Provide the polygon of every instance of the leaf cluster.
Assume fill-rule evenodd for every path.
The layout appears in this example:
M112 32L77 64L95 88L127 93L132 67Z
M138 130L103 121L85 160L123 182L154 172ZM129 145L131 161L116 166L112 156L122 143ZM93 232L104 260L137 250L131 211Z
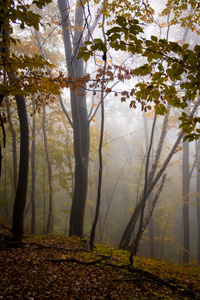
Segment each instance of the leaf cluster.
M162 15L165 16L170 14L170 16L172 15L170 22L170 25L175 25L178 23L184 28L189 27L191 31L196 31L199 35L200 33L199 26L200 6L199 1L189 0L179 0L181 1L173 0L168 0L164 9L162 12Z
M1 29L5 29L8 30L11 35L13 32L13 23L19 24L21 29L25 29L25 24L29 27L33 27L37 30L39 30L39 25L42 25L40 15L34 12L33 10L33 6L31 5L36 5L37 7L41 9L47 4L51 3L52 0L44 0L38 1L36 0L31 3L33 4L24 4L23 1L17 0L18 1L10 0L2 0L0 3L0 19ZM14 40L11 41L14 42Z
M157 113L162 115L167 114L166 103L183 110L187 107L188 103L195 100L200 90L200 46L196 45L194 49L190 49L188 44L181 45L177 42L169 41L165 39L158 39L155 35L148 39L144 38L142 27L136 19L127 19L122 15L116 17L116 25L106 32L107 37L106 48L102 51L107 52L110 47L116 50L125 51L131 53L132 55L141 54L146 62L134 70L134 75L139 77L143 80L136 84L134 92L133 99L130 104L131 107L136 107L136 103L141 103L141 109L145 111L152 108L152 103ZM79 56L87 60L97 50L102 50L96 43L88 42L81 50ZM191 139L196 139L198 135L198 131L194 132L195 127L191 132L191 127L188 117L182 124L183 118L178 118L181 122L180 127L183 128L187 138ZM102 40L98 38L98 45L103 45ZM194 120L192 123L196 125L199 121ZM125 96L122 101L126 100ZM88 44L90 48L88 49Z

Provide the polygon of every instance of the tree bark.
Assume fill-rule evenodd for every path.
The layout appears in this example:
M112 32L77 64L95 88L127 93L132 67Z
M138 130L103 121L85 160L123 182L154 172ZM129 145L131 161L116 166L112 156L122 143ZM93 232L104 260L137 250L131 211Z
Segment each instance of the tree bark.
M53 180L51 163L50 158L49 149L47 140L46 125L46 112L44 104L43 107L43 117L42 126L43 130L44 142L46 157L48 172L49 193L49 208L48 213L47 228L46 233L48 234L52 234L53 232Z
M95 236L96 226L98 221L100 209L101 198L102 178L103 167L102 150L103 141L104 129L104 88L105 74L107 62L106 56L106 52L105 55L104 62L102 79L101 90L101 127L99 145L99 174L98 181L97 200L95 216L90 236L90 250L93 250ZM102 25L102 31L104 38L104 42L106 42L106 38L104 29L105 21L105 15L103 16Z
M189 260L189 249L190 237L189 218L189 193L190 185L189 166L189 142L187 139L183 144L183 151L182 170L182 188L183 208L183 249L184 247L183 254L183 262L188 264Z
M12 138L12 142L13 164L13 180L15 192L16 194L17 186L17 154L16 137L16 133L13 126L11 115L9 103L8 97L5 97L6 103L6 108L8 119L8 121L11 133Z
M32 137L31 154L31 181L32 179L31 186L31 234L34 235L35 235L35 178L36 174L35 165L35 115L33 115L32 126ZM32 100L32 106L33 112L34 114L35 106L35 102L36 101Z
M84 87L79 89L75 92L71 90L70 94L71 98L71 104L73 124L74 146L75 168L75 182L71 210L69 235L71 236L75 235L81 237L83 236L84 217L87 193L88 175L89 145L89 124L86 101L85 89ZM68 1L58 0L58 3L62 19L63 37L65 49L66 62L69 76L73 78L84 78L84 64L83 59L76 60L76 57L79 51L82 41L82 31L79 29L82 27L84 18L84 9L80 1L76 1L75 26L76 30L73 39L70 35L70 31L69 10Z
M200 264L200 141L199 141L197 142L196 143L196 166L197 170L196 185L196 198L197 216L197 261L199 266Z
M12 231L15 241L21 242L23 237L23 224L24 212L26 201L27 188L28 180L28 175L29 153L29 130L27 113L25 99L23 96L18 96L17 94L16 99L18 112L20 127L20 154L19 169L18 184L14 204L13 212L12 227Z
M155 252L154 237L153 222L153 218L150 218L149 223L149 244L150 256L151 258L155 258ZM143 119L144 126L145 138L146 149L148 149L148 131L147 120L147 116L145 115ZM148 207L150 211L151 207L153 200L153 192L152 192L149 197L148 200ZM151 163L152 165L152 160Z

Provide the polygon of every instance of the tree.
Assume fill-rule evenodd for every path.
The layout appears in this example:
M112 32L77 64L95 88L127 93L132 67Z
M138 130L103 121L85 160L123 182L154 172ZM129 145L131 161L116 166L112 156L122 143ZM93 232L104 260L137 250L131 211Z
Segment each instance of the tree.
M26 202L26 198L28 178L29 148L29 129L25 99L25 95L30 94L30 86L27 90L27 76L23 76L19 79L16 74L19 68L26 70L40 65L41 69L47 62L43 61L40 56L30 57L32 58L21 56L17 57L14 53L10 54L10 46L12 43L16 44L18 40L12 37L13 29L12 24L17 22L20 23L20 28L24 30L25 26L32 26L36 29L38 29L40 23L40 16L30 10L30 5L21 3L20 1L17 2L11 1L6 1L7 9L5 9L5 1L0 2L0 9L1 19L0 23L1 31L1 51L4 55L1 56L2 67L3 71L3 84L1 84L1 89L2 97L12 94L16 100L20 126L20 151L19 170L18 181L13 211L12 232L15 240L21 242L23 235L23 225L24 211ZM42 1L33 1L34 4L41 8L46 4L50 2L50 0L44 0ZM28 79L29 84L33 83L36 77L32 74ZM35 92L40 89L37 84L34 91ZM15 89L12 88L14 85Z
M6 110L8 118L8 121L12 137L12 145L13 163L13 180L15 191L16 193L17 187L17 154L16 137L16 132L13 125L11 113L9 103L8 97L6 97Z
M155 250L154 239L153 222L153 218L151 218L149 222L149 236L150 252L150 257L155 258ZM147 150L145 151L148 151L148 130L147 121L147 117L148 116L144 115L144 123L145 139L145 146ZM151 207L153 200L153 192L149 195L148 204L149 208Z
M84 61L83 59L77 59L77 55L79 54L79 50L83 43L83 29L86 24L84 24L85 19L84 10L84 6L80 0L76 1L76 6L74 26L75 30L73 36L71 36L71 25L69 15L70 8L68 1L58 0L58 3L62 21L63 38L64 42L66 62L67 66L68 76L74 79L82 78L83 82L82 87L75 91L71 88L70 95L74 142L75 172L74 190L70 218L70 226L69 235L75 235L81 237L83 236L83 232L84 216L87 193L88 175L89 145L90 136L89 129L90 120L89 119L87 109L86 95L85 93L86 87L84 83L85 70ZM89 37L92 33L94 27L95 28L98 22L100 14L99 12L93 24L89 29L88 27Z
M195 45L194 49L190 49L189 44L180 45L179 42L174 42L163 39L159 39L154 35L149 39L140 36L143 30L138 20L129 18L122 14L116 14L115 23L116 25L107 31L107 38L106 42L108 46L100 39L85 44L80 51L79 58L83 57L86 61L97 51L107 52L109 46L117 51L119 50L128 52L133 55L140 54L145 58L140 67L127 71L129 79L133 76L137 76L141 77L141 82L137 83L133 89L129 92L125 90L122 94L121 100L124 101L128 98L132 97L130 104L131 107L136 107L139 102L141 104L142 110L146 111L154 106L157 114L163 115L167 113L166 103L181 110L179 120L182 131L172 149L163 166L154 178L156 167L150 173L149 186L147 186L147 191L143 191L139 204L127 226L128 232L125 230L124 234L129 236L122 236L121 245L123 244L124 238L130 241L132 230L139 215L144 209L144 203L168 164L182 138L184 132L184 140L192 141L200 137L200 131L196 126L200 118L194 114L200 102L195 100L199 92L199 57L200 49L199 45ZM194 1L189 1L181 2L177 8L174 1L167 1L166 7L162 13L163 16L169 15L170 11L175 12L170 24L177 24L179 19L182 27L187 27L192 30L196 30L199 35L196 14L193 10L198 12L198 2ZM184 110L188 105L187 101L196 103L192 111L188 115ZM136 15L140 18L142 13L142 8L149 14L146 4L143 1ZM182 10L187 11L189 5L192 10L192 14L182 17ZM142 221L143 217L141 217L140 228L142 228ZM139 241L139 230L137 236ZM135 247L134 254L137 251Z
M32 134L31 153L31 234L34 235L35 235L35 187L36 169L36 164L35 160L36 152L35 154L36 143L35 138L36 140L36 130L35 117L33 114L32 125ZM35 102L33 99L32 104L33 113L34 115L35 107Z
M200 144L199 139L196 143L196 167L197 171L196 182L196 198L197 216L197 259L199 266L200 264L200 183L199 185L200 181Z
M183 143L183 153L182 172L182 186L183 206L183 249L184 247L183 254L183 262L188 264L189 260L189 251L190 237L189 214L189 197L190 183L189 164L189 142L188 140Z
M44 140L45 151L47 164L48 170L48 174L49 192L49 206L48 215L47 228L46 233L48 234L52 234L53 232L53 183L52 168L50 158L49 149L47 140L46 125L46 112L44 104L43 107L43 113L42 128L43 132Z
M20 125L20 154L19 169L18 182L13 211L12 229L12 233L16 241L21 241L23 236L23 225L24 211L26 202L26 198L28 179L28 175L29 153L29 128L26 108L25 97L16 95L16 99L19 119Z
M107 63L107 59L106 54L103 59L104 61L104 67L103 65L104 72L102 76L101 96L101 127L99 145L99 169L98 184L98 188L97 199L95 216L91 231L90 238L90 249L93 250L95 235L96 227L98 220L99 216L101 199L102 180L103 164L102 151L104 132L104 92L105 72ZM103 16L102 25L102 31L104 38L105 42L106 41L105 30L105 16ZM105 5L105 0L104 3Z

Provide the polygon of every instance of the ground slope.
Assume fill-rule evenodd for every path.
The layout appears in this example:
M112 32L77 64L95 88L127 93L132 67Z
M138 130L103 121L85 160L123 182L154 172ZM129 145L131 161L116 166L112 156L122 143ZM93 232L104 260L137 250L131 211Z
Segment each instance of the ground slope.
M161 261L138 257L134 258L133 266L129 265L128 252L118 250L104 246L97 245L94 251L90 252L87 246L87 242L76 238L70 238L59 235L52 235L47 237L26 238L21 245L8 242L2 240L0 244L0 299L30 299L28 300L40 299L124 299L199 299L200 293L200 267L196 265L182 266L178 266Z

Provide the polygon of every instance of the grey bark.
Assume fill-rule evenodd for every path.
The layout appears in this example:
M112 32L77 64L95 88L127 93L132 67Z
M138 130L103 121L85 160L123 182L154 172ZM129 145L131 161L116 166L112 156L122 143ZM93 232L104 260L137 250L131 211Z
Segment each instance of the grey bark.
M106 55L105 53L104 63L104 67L103 69L104 71L102 76L101 95L101 128L100 132L99 149L99 172L98 183L97 196L97 200L95 216L91 231L90 238L90 250L93 250L95 236L96 226L98 221L100 209L101 198L102 178L103 167L102 148L103 144L104 126L104 88L105 74L107 62ZM104 32L105 15L103 16L102 27L102 31L104 38L104 42L106 41L105 30Z
M69 235L75 235L81 237L83 236L83 231L84 217L87 193L88 173L89 147L89 123L87 109L85 90L84 86L75 92L70 90L73 126L74 144L75 170L75 181L70 218L70 226ZM76 29L73 39L71 38L69 28L70 26L68 1L58 0L58 5L60 10L62 22L63 36L68 75L74 78L84 78L84 64L83 59L76 60L82 41L82 32ZM84 14L84 9L80 1L76 1L75 26L83 26Z
M43 106L43 118L42 125L44 140L45 151L47 164L48 171L48 175L49 193L49 206L48 213L47 228L46 233L48 234L52 234L53 232L53 183L52 168L50 158L49 149L47 140L46 125L46 112L44 104Z
M151 258L155 258L155 253L154 236L154 229L153 218L150 218L149 221L149 242L150 256ZM146 149L148 149L148 131L147 120L147 116L144 116L143 120L144 124L145 139ZM151 208L153 200L153 192L152 192L149 197L148 202L149 210L151 210Z
M11 113L9 103L8 97L5 97L6 103L6 112L7 110L8 121L11 133L12 139L12 143L13 165L13 180L15 192L16 192L17 188L17 177L18 179L17 170L17 152L16 137L16 133L13 124L11 116Z
M196 165L197 170L196 183L196 198L197 216L197 261L199 266L200 264L200 141L199 141L197 142L196 143L196 156L197 160Z
M183 254L183 262L188 264L189 260L189 249L190 237L189 218L189 195L190 185L189 166L189 142L187 139L183 144L183 151L182 170L182 186L183 210L183 249L184 247Z
M33 115L32 126L32 134L31 153L31 234L34 235L35 235L35 179L36 175L35 160L35 147L36 149L35 142L35 115ZM33 112L34 114L35 106L35 102L36 101L32 100L32 106Z

